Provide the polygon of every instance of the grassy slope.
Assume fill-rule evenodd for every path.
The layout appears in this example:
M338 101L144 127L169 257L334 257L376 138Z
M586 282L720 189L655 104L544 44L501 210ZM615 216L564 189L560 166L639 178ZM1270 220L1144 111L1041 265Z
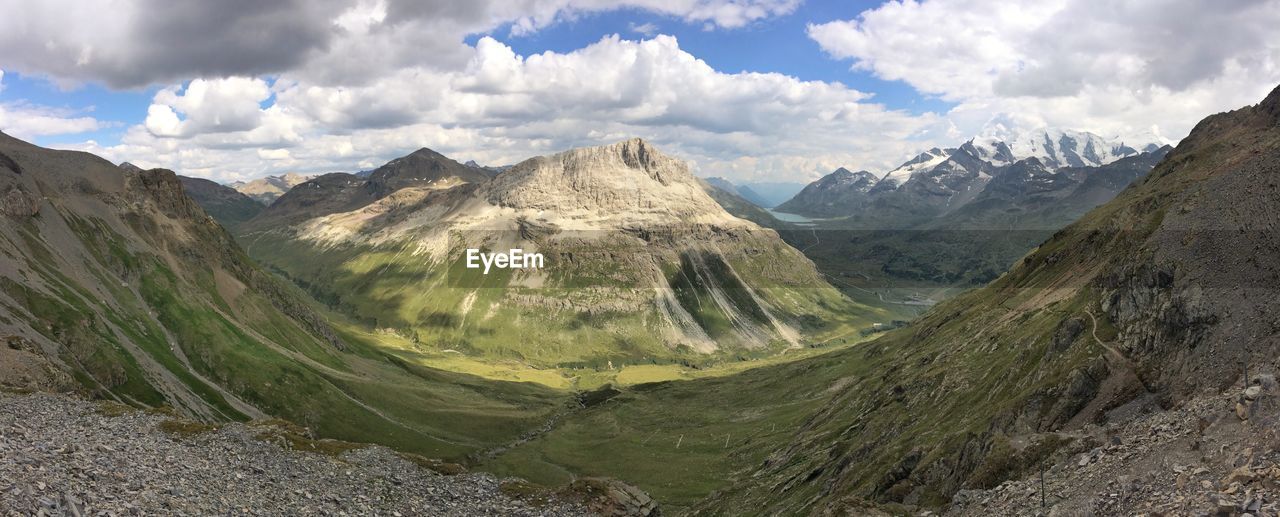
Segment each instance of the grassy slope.
M719 343L724 353L708 355L683 346L669 347L662 335L663 320L656 310L608 309L619 296L649 300L647 291L626 288L644 281L629 279L633 271L615 271L616 265L606 261L575 264L570 274L550 267L554 287L526 288L512 286L511 271L502 269L484 277L461 268L460 262L444 266L408 252L409 247L338 246L320 249L299 240L260 241L249 235L243 242L251 254L302 287L325 306L350 318L357 326L404 338L426 357L449 354L522 368L603 372L634 365L704 368L727 361L756 359L776 354L786 344L779 341L761 350L736 346L726 316L711 303L703 282L695 280L699 273L710 274L732 302L758 325L764 322L756 302L742 289L733 287L742 281L762 287L754 290L785 322L802 330L804 345L823 346L853 337L874 324L892 319L886 312L856 304L828 286L798 281L795 286L778 282L779 275L790 274L761 259L743 255L726 264L719 262L664 271L677 289L677 299ZM606 307L601 310L552 308L545 304L568 300L576 307Z
M55 297L40 292L29 279L23 285L5 278L4 289L34 316L35 328L47 328L50 339L71 344L69 354L76 353L77 342L90 349L87 356L67 363L86 365L77 374L89 386L105 385L108 395L147 405L174 404L151 386L154 380L136 366L138 359L120 342L126 339L173 374L223 418L241 420L248 418L226 402L210 381L269 414L311 426L323 435L350 440L384 443L405 450L441 457L460 457L476 449L508 441L544 419L566 395L534 385L485 381L468 375L448 373L412 365L384 353L379 343L350 335L348 351L339 351L306 333L263 299L249 294L230 300L223 298L209 277L189 284L155 256L131 253L116 245L110 255L97 258L127 265L141 281L136 295L101 263L84 264L115 291L109 301L90 294L87 288L37 259L29 263L45 283L59 291ZM88 249L103 249L102 241L124 242L100 223L83 235ZM32 229L26 230L27 243L36 257L51 253ZM190 369L179 359L168 338L190 359ZM93 333L82 340L71 333Z
M1009 408L990 401L1015 400L1037 385L1062 380L1072 368L1098 351L1084 344L1069 355L1046 365L1045 338L1065 315L1078 312L1077 301L1063 301L1034 316L1005 321L1013 311L1001 307L999 292L979 290L946 303L914 328L935 326L952 319L968 318L972 326L951 326L921 341L910 329L899 330L873 342L790 363L756 369L730 377L634 387L602 407L583 411L544 437L496 459L492 468L544 482L562 481L569 474L615 476L638 484L669 505L679 507L693 504L715 490L728 490L734 481L760 465L767 455L796 439L795 429L815 424L814 415L830 407L839 407L843 416L827 415L822 423L823 443L840 435L843 443L881 443L879 454L865 459L855 467L867 473L884 471L914 445L985 431L993 416ZM937 389L951 383L965 385L966 398L953 400L944 410L912 411ZM987 325L1008 329L990 336L991 344L983 353L957 354L955 347ZM867 421L854 438L844 429L856 414ZM756 490L747 505L766 504L773 497ZM820 458L830 453L825 446L806 452ZM902 385L905 391L901 401L894 397L894 387ZM744 508L735 499L727 508Z

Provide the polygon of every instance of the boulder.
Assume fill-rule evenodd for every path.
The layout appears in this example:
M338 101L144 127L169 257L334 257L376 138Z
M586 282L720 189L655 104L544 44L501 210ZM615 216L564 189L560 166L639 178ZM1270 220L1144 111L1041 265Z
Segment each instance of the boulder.
M570 492L585 497L587 506L597 514L608 517L655 517L661 514L658 504L646 493L638 488L614 479L604 478L583 478L573 482L569 488Z
M33 217L38 214L40 206L39 200L34 196L27 192L19 186L14 185L5 190L3 194L0 194L0 213L12 217L17 217L24 218Z

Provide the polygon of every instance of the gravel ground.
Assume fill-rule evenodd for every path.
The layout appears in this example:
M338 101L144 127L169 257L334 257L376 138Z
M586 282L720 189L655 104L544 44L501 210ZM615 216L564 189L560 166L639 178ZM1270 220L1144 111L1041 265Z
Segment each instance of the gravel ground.
M24 395L0 394L0 515L114 515L171 514L196 515L527 515L531 516L590 515L583 506L555 500L538 507L500 492L500 480L486 474L440 475L403 458L385 447L371 446L348 451L337 456L286 449L279 444L255 438L263 429L237 424L188 435L167 433L158 427L168 416L137 411L102 411L100 405L63 395L37 393Z
M1224 516L1257 517L1280 515L1280 394L1269 374L1254 390L1204 395L1171 410L1151 412L1121 426L1090 427L1084 431L1095 433L1096 448L1064 458L1045 472L1043 500L1038 474L1011 481L990 490L963 490L955 496L949 514L979 517L999 515L1092 516ZM1257 403L1238 411L1237 404L1241 401Z

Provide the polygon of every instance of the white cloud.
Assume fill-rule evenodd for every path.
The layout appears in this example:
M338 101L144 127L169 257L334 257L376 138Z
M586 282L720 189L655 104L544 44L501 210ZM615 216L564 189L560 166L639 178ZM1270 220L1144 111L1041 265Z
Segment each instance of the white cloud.
M1054 125L1117 134L1137 132L1155 125L1167 135L1181 138L1202 116L1256 102L1280 80L1280 0L1208 2L1051 0L1017 3L995 0L954 2L905 0L892 2L861 14L857 19L809 26L808 33L832 57L852 60L855 69L868 71L884 79L903 81L920 91L959 103L950 116L962 130L972 131L993 116L1004 114L1024 125Z
M535 155L641 136L694 163L699 173L743 180L812 179L838 167L885 171L925 147L957 144L994 118L1021 126L1057 125L1112 135L1156 130L1177 139L1206 114L1255 102L1280 79L1279 0L1199 2L1048 0L1018 4L994 0L889 2L854 19L810 26L808 33L830 55L864 71L956 104L947 114L915 114L888 109L867 94L841 85L769 73L721 73L681 48L674 38L658 35L634 42L615 35L574 51L521 55L490 36L468 45L464 36L502 31L525 34L592 13L636 8L711 29L734 29L794 12L800 0L472 0L283 0L234 9L221 2L192 3L137 0L82 5L66 0L33 3L0 0L0 10L23 14L0 19L0 62L12 71L42 74L66 83L91 80L117 87L162 84L141 124L128 128L118 145L106 147L89 141L79 147L111 158L173 168L187 174L229 180L288 171L323 172L369 168L425 145L461 160L503 165ZM39 131L75 130L77 115L62 113ZM629 25L636 34L657 34L656 25Z
M670 35L634 42L615 35L573 52L521 56L493 38L480 38L466 64L456 72L409 67L359 86L320 86L285 76L270 84L258 79L233 78L192 81L186 88L168 87L157 93L145 124L129 129L119 147L101 149L115 160L145 161L191 174L227 179L297 168L315 172L369 167L425 145L459 159L499 165L583 145L596 145L635 136L647 137L666 150L692 160L701 173L743 178L791 177L811 179L843 165L884 170L920 146L948 137L945 122L935 115L913 115L870 103L868 95L833 82L803 81L779 74L718 72L681 48ZM271 104L263 109L258 103L270 98Z
M171 87L160 90L155 96L144 123L145 127L154 135L165 137L188 137L200 134L224 133L251 130L260 125L264 112L259 106L273 95L267 83L263 79L232 77L212 80L198 79L189 82L185 89Z
M635 33L647 36L651 36L657 33L659 29L657 25L651 22L647 22L642 24L637 24L631 21L628 25L628 30Z
M28 140L42 136L73 134L98 130L106 125L92 117L78 115L70 111L20 102L0 103L0 130L12 136Z
M197 77L253 76L288 73L324 84L352 84L406 67L453 69L464 64L470 49L462 43L467 35L487 33L507 27L516 35L533 33L561 20L588 14L623 9L638 9L719 28L736 29L763 19L793 13L801 0L467 0L281 0L269 2L174 2L167 0L119 0L108 2L76 0L0 0L0 62L22 73L47 76L65 85L96 80L121 89L170 83Z

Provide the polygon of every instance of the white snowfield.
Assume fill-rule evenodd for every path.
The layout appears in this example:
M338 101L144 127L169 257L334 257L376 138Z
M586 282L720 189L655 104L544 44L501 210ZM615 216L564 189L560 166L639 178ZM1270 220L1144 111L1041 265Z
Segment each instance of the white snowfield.
M876 185L876 190L894 190L910 180L933 171L962 149L977 158L998 167L1029 158L1037 158L1049 171L1065 167L1095 167L1157 149L1172 142L1162 137L1154 128L1130 137L1105 138L1090 132L1053 128L1043 128L1022 132L1011 131L1002 126L994 126L957 149L930 149L885 174Z

